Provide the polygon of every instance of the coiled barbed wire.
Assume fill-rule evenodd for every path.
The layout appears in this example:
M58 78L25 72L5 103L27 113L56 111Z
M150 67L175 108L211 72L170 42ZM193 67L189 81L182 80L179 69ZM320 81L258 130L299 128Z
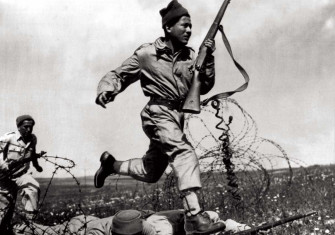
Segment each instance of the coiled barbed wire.
M222 133L218 138L222 143L221 147L222 156L226 171L228 181L228 185L229 187L228 191L232 196L235 201L235 207L239 209L243 208L242 207L242 199L240 195L240 191L237 183L238 179L235 173L235 166L231 160L233 155L232 156L232 151L230 147L230 139L229 135L230 127L229 127L233 120L233 116L229 116L228 122L226 124L226 128L221 128L221 124L225 122L222 116L220 116L220 104L218 100L214 100L212 101L211 102L211 106L216 110L215 117L219 119L219 121L215 127L219 130L223 132Z
M199 115L187 115L185 122L185 133L195 149L200 161L200 165L204 173L208 177L202 177L203 181L212 183L216 182L217 185L221 185L224 180L218 172L223 171L227 174L234 172L235 176L229 177L227 185L231 184L235 185L238 179L236 175L246 175L237 185L248 188L251 184L255 194L254 200L248 200L249 203L256 203L268 192L270 185L271 169L275 168L278 164L284 165L282 159L287 163L283 167L289 168L290 177L288 183L292 177L291 163L295 159L289 159L285 151L280 145L273 141L258 136L258 128L256 123L252 116L238 104L238 102L230 98L216 100L215 104L203 106L202 111ZM226 168L227 163L227 159L222 157L222 155L228 156L233 166ZM244 193L237 190L236 200ZM213 121L213 116L220 119L219 123Z
M81 188L80 183L70 170L76 166L75 162L72 160L67 158L55 156L50 156L46 155L41 157L47 162L53 165L54 165L54 171L53 171L48 184L46 188L45 192L39 206L38 211L40 211L40 210L43 205L45 199L48 193L50 187L54 178L54 177L58 171L59 170L63 170L73 178L73 179L76 183L78 187L78 191L81 192ZM59 159L69 163L69 165L62 165L56 162ZM51 159L54 159L54 161L49 160Z

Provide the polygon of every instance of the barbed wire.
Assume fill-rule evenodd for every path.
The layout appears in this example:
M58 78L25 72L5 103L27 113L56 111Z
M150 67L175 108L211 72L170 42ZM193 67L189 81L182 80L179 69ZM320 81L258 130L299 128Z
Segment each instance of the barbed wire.
M38 210L39 212L43 204L45 199L47 195L52 182L58 170L63 170L72 177L75 182L77 185L79 192L81 192L81 188L80 183L74 175L74 174L71 173L70 169L74 168L76 165L74 161L70 159L62 157L54 156L47 156L42 156L42 158L47 162L54 165L54 171L53 171L48 184L45 191L44 195L42 199L39 207ZM62 165L56 162L59 159L69 163L69 165ZM56 161L52 161L48 159L53 159Z
M276 142L258 136L258 128L253 118L233 99L223 99L217 101L217 109L209 105L203 107L201 115L187 115L185 121L185 133L194 147L199 158L203 174L202 178L205 188L213 186L222 188L222 203L227 203L228 194L232 195L232 205L237 200L236 206L238 210L243 210L244 202L243 190L239 189L248 187L255 191L253 197L249 199L247 205L256 204L265 197L270 188L272 171L276 168L276 160L280 159L285 161L289 169L287 185L292 181L293 172L291 166L291 162L298 162L298 160L290 159L284 149ZM43 156L42 159L48 164L52 165L54 169L46 186L44 194L39 202L38 211L34 219L29 220L19 211L14 211L23 226L12 228L17 232L22 231L26 234L81 234L86 232L90 222L98 218L87 214L84 203L78 200L75 207L76 213L80 215L72 218L79 220L81 225L76 228L75 233L71 224L71 218L60 224L45 226L35 223L37 217L42 216L41 211L48 211L46 207L47 196L58 171L62 170L69 174L74 182L79 194L82 195L82 187L79 181L71 171L76 165L74 161L67 158L55 156ZM138 194L138 187L141 187L142 195L141 202L134 204L119 205L119 209L133 207L137 209L150 208L156 210L163 209L176 209L182 206L178 197L178 191L176 187L176 179L172 172L167 172L162 185L156 184L149 188L144 184L136 184L136 189L129 194L129 198L135 198ZM116 191L123 195L127 194L116 186L121 183L117 178L115 185ZM108 206L95 204L96 214L101 209ZM202 192L200 196L204 199L213 196ZM268 146L272 147L272 151L266 152ZM237 189L234 196L232 189ZM219 118L218 120L213 121L213 117ZM227 188L227 193L223 190ZM110 211L115 212L115 208Z
M226 125L226 129L221 127L221 124L225 122L222 116L220 116L220 105L219 100L214 100L212 101L211 102L211 106L216 110L215 117L219 119L219 121L215 127L219 130L223 132L222 133L218 138L221 142L221 146L218 147L221 149L222 155L222 160L225 166L228 181L227 185L229 186L228 192L231 193L232 196L235 201L235 206L239 209L243 209L242 202L243 204L242 199L240 195L240 191L238 187L238 182L237 184L238 179L235 173L235 166L231 160L232 158L232 151L230 147L230 138L229 134L230 130L230 125L233 121L233 117L229 115L228 122L224 124Z
M34 220L39 214L44 204L45 200L53 181L55 176L60 169L66 172L66 174L70 175L76 184L78 189L79 193L81 193L81 186L79 181L70 170L76 166L74 161L68 158L56 156L43 155L38 158L45 160L48 163L53 165L54 169L50 177L43 196L39 203L37 210L37 213L34 214L33 218L29 219L25 216L27 212L23 212L16 210L14 213L24 225L19 228L13 229L17 232L24 232L24 234L58 234L55 229L52 229L52 227L48 226L44 228L35 224ZM10 203L9 201L9 205L2 209L0 209L0 213L7 214L9 209L11 209L12 205L15 204L16 199L13 198L14 202ZM84 216L84 220L86 220L86 216L84 211L81 207L80 202L77 205L78 208ZM78 229L78 232L82 230L86 231L87 223L83 223L82 227ZM63 229L65 234L66 230L68 230L68 226L66 224ZM23 147L12 143L5 143L8 144L13 145L16 147ZM58 163L59 160L63 161L63 164ZM8 226L9 228L13 227L13 224ZM56 233L49 232L51 231Z
M249 113L245 110L233 99L227 98L216 101L203 107L200 115L190 115L186 118L185 125L185 132L195 149L199 157L202 170L209 177L203 177L204 181L216 182L217 183L224 181L221 174L226 172L228 181L225 183L229 186L228 191L236 202L234 203L242 210L241 203L242 198L238 186L240 184L244 186L247 182L242 182L238 179L237 175L247 175L248 183L255 186L255 204L268 192L270 185L270 173L271 169L275 169L275 162L282 164L278 159L283 159L286 163L285 167L289 168L289 182L291 182L292 174L291 160L283 148L275 142L258 136L258 128L256 123ZM270 153L265 153L266 148L272 148ZM219 119L217 122L213 122L213 116ZM219 177L219 182L214 179Z

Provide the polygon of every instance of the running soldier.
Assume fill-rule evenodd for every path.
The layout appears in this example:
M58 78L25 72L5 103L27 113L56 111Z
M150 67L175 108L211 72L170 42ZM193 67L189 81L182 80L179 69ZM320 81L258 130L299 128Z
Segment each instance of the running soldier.
M193 68L196 56L192 48L186 46L190 38L192 30L191 18L187 10L178 1L172 0L165 9L159 10L162 18L162 27L166 36L157 39L152 43L144 44L137 49L132 56L125 60L121 66L107 73L98 84L96 103L106 109L106 103L114 101L115 97L133 83L140 79L144 95L151 99L141 112L143 130L150 139L150 146L143 158L137 158L125 161L117 161L109 152L105 152L100 156L101 165L95 175L95 185L98 189L103 186L106 177L111 174L129 175L136 179L144 182L153 183L158 181L170 163L178 182L178 187L185 211L185 229L187 233L209 234L224 229L225 223L210 221L200 206L196 192L201 186L199 164L198 159L193 148L183 132L184 113L180 110L191 85L193 74ZM207 40L204 45L208 48L208 52L203 70L200 71L201 85L201 94L206 94L213 87L215 78L214 59L215 41Z
M39 199L39 192L40 194L39 183L31 176L33 175L27 173L30 167L30 162L26 162L12 167L14 163L23 159L27 159L31 158L33 165L38 172L42 172L43 170L41 166L40 167L37 160L36 147L37 139L33 133L33 127L35 123L34 119L28 115L21 115L16 120L18 131L8 133L0 137L0 216L0 228L1 234L8 234L3 232L8 232L11 230L10 225L13 214L18 190L22 197L22 201L27 219L32 219L36 213Z

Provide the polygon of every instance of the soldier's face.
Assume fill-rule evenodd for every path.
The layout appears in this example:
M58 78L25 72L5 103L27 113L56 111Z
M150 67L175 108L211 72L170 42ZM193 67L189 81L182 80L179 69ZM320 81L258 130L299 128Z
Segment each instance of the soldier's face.
M27 137L31 136L31 135L33 131L33 126L34 126L32 121L26 120L18 127L18 129L22 137Z
M167 27L167 31L170 35L173 40L184 45L186 45L188 42L190 38L192 31L192 25L190 17L186 16L182 16L177 23L176 22L173 26Z

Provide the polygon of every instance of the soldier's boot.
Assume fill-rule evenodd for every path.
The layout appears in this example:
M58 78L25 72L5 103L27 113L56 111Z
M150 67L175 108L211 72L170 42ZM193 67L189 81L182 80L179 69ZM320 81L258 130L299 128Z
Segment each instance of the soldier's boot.
M216 233L220 231L224 231L225 227L226 227L224 223L223 222L219 222L213 223L205 212L199 212L198 214L194 215L185 215L185 222L184 227L187 234L203 234L201 235Z
M201 210L199 205L198 198L194 190L187 190L181 192L181 196L183 200L183 204L185 212L185 219L184 228L187 234L210 234L215 233L219 231L223 231L225 229L225 225L223 222L219 222L215 223L211 221L209 215Z
M111 154L106 151L101 155L100 159L101 165L100 167L95 174L94 179L94 184L96 188L101 188L104 184L106 178L111 174L116 173L113 166L116 160L115 159Z

